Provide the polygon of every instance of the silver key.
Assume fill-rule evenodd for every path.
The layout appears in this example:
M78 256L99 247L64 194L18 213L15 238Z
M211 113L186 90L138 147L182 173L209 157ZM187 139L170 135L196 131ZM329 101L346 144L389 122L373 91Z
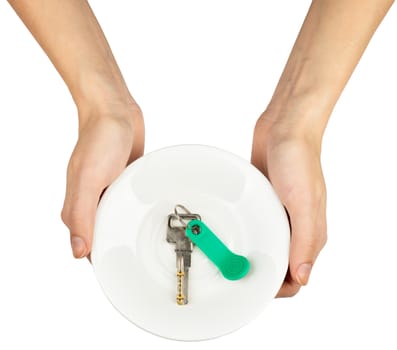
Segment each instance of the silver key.
M184 305L188 303L188 283L189 269L191 265L191 255L193 248L193 244L190 239L186 236L184 227L180 226L174 227L172 225L172 215L170 215L168 223L167 234L167 242L175 244L176 260L176 268L177 286L176 301L178 305Z

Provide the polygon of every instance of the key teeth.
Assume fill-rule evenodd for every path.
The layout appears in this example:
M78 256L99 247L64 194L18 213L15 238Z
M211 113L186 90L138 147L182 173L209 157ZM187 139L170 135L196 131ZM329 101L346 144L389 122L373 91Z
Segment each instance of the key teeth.
M185 275L184 271L177 271L178 288L178 293L176 297L176 301L178 305L184 305L186 304L186 300L184 294L182 293L183 289L183 279Z
M182 294L181 296L177 296L176 299L177 304L179 305L183 305L187 304L185 302L185 298Z

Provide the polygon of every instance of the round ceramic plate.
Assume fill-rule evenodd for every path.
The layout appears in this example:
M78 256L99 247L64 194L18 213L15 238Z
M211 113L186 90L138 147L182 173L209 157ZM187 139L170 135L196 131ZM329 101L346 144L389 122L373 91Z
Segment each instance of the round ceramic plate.
M110 301L128 320L147 331L163 337L180 340L203 340L217 337L236 330L257 316L275 296L281 285L287 270L289 247L289 226L285 211L269 182L258 170L245 160L225 151L212 147L197 145L182 145L162 149L148 154L134 162L121 175L105 192L98 207L92 253L92 263L99 282ZM242 279L235 281L226 280L219 271L196 246L193 250L189 275L189 303L182 306L176 304L176 258L173 245L166 241L167 218L177 204L183 205L193 213L198 213L202 219L232 251L249 259L251 267L249 273Z

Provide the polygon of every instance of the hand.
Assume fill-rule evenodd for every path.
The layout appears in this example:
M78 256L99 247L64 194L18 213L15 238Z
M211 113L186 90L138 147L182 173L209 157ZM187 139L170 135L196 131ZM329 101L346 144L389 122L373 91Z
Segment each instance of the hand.
M289 215L291 231L291 240L289 264L289 270L277 297L287 297L295 295L301 287L307 284L312 267L319 253L326 242L326 191L320 161L320 147L316 141L303 133L299 134L294 128L272 122L273 116L269 113L265 112L259 119L255 127L252 154L252 163L264 174L268 177Z
M79 138L70 160L67 173L67 186L64 204L61 217L63 221L70 231L73 254L75 258L81 258L89 255L91 249L96 211L99 199L104 190L111 184L127 165L142 155L144 148L144 126L142 114L137 104L131 103L131 105L123 106L112 104L107 108L95 113L91 112L79 115L80 119Z

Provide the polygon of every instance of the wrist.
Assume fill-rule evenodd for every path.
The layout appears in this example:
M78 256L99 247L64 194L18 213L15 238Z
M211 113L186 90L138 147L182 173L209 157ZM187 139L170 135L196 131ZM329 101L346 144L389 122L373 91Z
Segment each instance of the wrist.
M142 114L140 108L131 95L122 77L113 77L103 74L93 74L82 80L78 87L71 89L72 96L77 106L80 126L86 124L87 120L102 118L122 119L129 121L138 117L142 118Z
M106 106L115 102L129 104L131 103L136 104L128 89L126 84L116 64L114 67L109 67L98 70L99 69L81 69L80 74L76 74L72 82L67 82L68 87L79 111L92 106Z
M266 109L259 118L257 126L266 129L266 135L275 142L283 140L303 140L311 144L320 151L321 144L326 125L332 110L322 96L316 93L306 92L297 96L291 96L287 94L283 96L274 96Z

